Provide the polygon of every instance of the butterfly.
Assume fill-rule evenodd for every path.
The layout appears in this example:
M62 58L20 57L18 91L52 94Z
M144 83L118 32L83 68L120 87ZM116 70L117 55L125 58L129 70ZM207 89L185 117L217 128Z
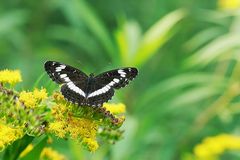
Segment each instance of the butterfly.
M69 101L77 104L80 106L87 106L100 107L106 102L112 98L114 94L114 89L119 89L126 86L127 84L137 76L138 72L137 68L130 67L112 70L102 73L96 76L92 72L89 76L80 70L69 65L54 61L48 61L44 63L44 67L50 78L57 83L61 85L61 92L64 97Z

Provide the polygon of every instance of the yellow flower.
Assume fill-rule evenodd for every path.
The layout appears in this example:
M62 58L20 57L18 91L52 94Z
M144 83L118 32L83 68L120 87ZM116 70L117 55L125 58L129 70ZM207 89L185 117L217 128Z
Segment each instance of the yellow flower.
M67 132L66 129L65 130L67 124L63 121L56 121L58 122L53 122L49 124L49 126L48 131L53 133L57 135L58 137L63 138L64 138Z
M240 0L218 0L218 4L219 8L224 9L231 9L229 10L234 9L239 9L240 7Z
M33 144L30 144L21 152L20 157L21 158L27 155L33 148Z
M22 91L21 93L20 91L19 97L19 101L23 103L24 103L25 106L30 108L34 108L37 102L37 101L34 96L32 92L30 92Z
M16 129L12 128L0 123L0 150L2 150L8 145L12 143L16 140L22 137L23 135L24 134L22 129Z
M23 103L26 107L32 108L36 107L37 103L40 103L40 101L45 99L47 98L47 94L46 89L42 89L40 90L35 88L33 92L28 92L24 91L20 92L19 97L19 101Z
M34 99L35 98L39 100L43 100L47 98L47 93L45 88L44 90L44 88L40 90L36 88L35 88L33 92Z
M66 160L66 157L58 152L49 147L45 147L41 153L40 158L40 160L46 160L44 159L55 160Z
M91 152L93 152L97 150L99 146L96 140L91 138L83 138L82 143L86 145Z
M116 104L104 103L103 106L104 107L113 114L125 113L126 109L126 106L124 104L120 103Z
M98 144L96 140L97 128L98 127L96 123L92 120L87 119L83 118L71 117L68 122L68 127L67 129L69 133L71 138L74 139L82 139L82 143L86 145L89 150L93 152L98 148Z
M51 110L52 115L53 114L55 118L63 118L65 113L69 112L67 110L67 106L63 104L58 104L54 106L53 106Z
M51 134L52 133L61 138L64 138L69 135L69 137L78 141L82 141L83 145L84 143L90 151L94 151L98 148L98 144L96 140L96 136L98 127L97 123L92 119L83 118L75 117L73 115L67 108L64 104L58 104L54 106L53 106L51 110L51 112L54 118L54 121L49 124L48 130Z
M208 160L217 159L217 157L224 153L224 151L229 150L240 150L240 137L226 134L222 134L212 137L208 137L204 139L202 143L197 145L194 149L194 153L199 160L203 160L208 159Z
M19 70L9 70L8 69L0 71L0 82L4 83L8 83L13 85L17 83L22 81L21 75Z
M54 92L52 96L57 102L65 101L65 100L64 96L60 93L58 92Z
M86 137L95 139L97 130L97 124L92 120L87 119L83 118L71 117L68 121L68 126L67 130L69 131L70 135L73 139L79 138L83 138Z

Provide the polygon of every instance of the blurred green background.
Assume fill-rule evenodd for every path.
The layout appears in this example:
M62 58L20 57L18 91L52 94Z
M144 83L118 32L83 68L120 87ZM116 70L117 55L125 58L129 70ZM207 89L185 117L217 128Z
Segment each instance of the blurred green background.
M58 141L54 148L72 159L90 159L99 160L103 159L124 160L132 159L143 160L147 159L160 160L187 160L192 156L194 147L201 142L204 137L212 136L224 133L240 135L240 100L239 96L240 86L240 2L236 0L199 0L195 1L183 0L131 0L127 1L117 0L107 0L103 1L91 0L44 0L40 1L24 0L0 1L0 69L20 69L23 76L23 82L18 86L18 90L44 86L51 92L58 87L49 80L43 68L44 62L48 60L56 60L79 68L87 73L99 73L106 70L125 66L136 66L139 70L139 76L126 88L118 91L112 102L124 102L127 106L126 122L122 128L125 130L123 139L112 146L102 145L96 153L89 153L69 141ZM225 153L222 159L240 159L240 152Z

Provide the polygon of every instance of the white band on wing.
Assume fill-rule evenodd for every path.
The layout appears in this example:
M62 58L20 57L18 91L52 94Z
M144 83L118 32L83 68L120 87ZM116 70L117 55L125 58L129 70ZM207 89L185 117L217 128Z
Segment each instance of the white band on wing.
M60 71L66 68L66 66L64 65L60 65L60 66L55 68L56 73L57 72L61 72Z
M69 88L70 89L84 97L86 96L84 92L72 82L68 82L67 84Z
M113 81L112 81L102 88L99 89L89 94L87 97L88 98L92 97L105 93L111 89L111 87L120 82L120 80L116 78L114 78Z
M126 72L125 74L124 70L120 69L119 71L118 69L118 73L119 73L121 77L126 77Z

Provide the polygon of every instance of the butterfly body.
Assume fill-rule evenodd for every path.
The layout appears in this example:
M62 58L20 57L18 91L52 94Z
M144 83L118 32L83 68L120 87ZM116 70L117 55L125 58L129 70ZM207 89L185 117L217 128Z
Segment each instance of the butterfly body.
M61 92L66 99L71 102L76 103L82 106L102 106L103 103L111 99L114 94L114 89L118 89L127 85L129 81L133 79L137 76L138 72L136 68L131 67L113 70L102 73L96 76L92 73L88 76L83 72L73 67L59 62L51 61L47 61L44 66L46 71L52 80L61 85Z

